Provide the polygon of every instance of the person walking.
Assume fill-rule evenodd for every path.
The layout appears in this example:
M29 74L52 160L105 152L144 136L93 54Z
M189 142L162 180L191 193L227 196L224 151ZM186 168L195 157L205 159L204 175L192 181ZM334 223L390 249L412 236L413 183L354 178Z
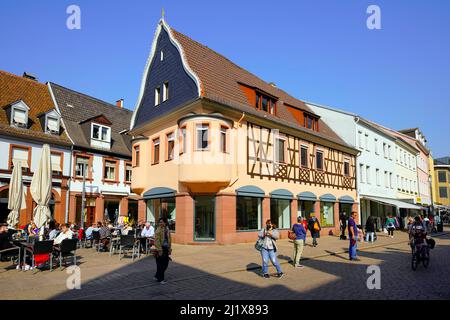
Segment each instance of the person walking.
M263 240L263 245L261 250L262 262L262 272L264 278L270 278L268 271L268 260L270 259L272 263L275 267L277 271L277 277L280 278L284 275L281 268L276 256L277 249L276 242L279 238L279 232L276 228L272 223L270 219L266 221L266 227L260 230L258 234L259 238Z
M172 240L170 231L168 227L166 218L161 217L158 221L158 227L155 233L155 249L154 253L157 267L157 270L154 279L161 284L167 284L164 274L168 266L172 249L171 250L171 246Z
M321 227L319 222L314 213L311 213L310 218L308 221L308 229L309 229L311 233L311 237L313 238L313 242L312 243L313 247L316 247L318 245L317 240L317 238L320 238L320 233Z
M369 238L371 243L375 242L374 241L375 229L375 225L374 220L372 216L369 216L367 219L365 227L366 233L366 237L365 241L368 242L369 242Z
M341 229L341 234L340 238L341 240L345 240L346 239L345 232L347 225L347 217L345 212L342 212L339 217Z
M349 259L351 260L358 261L360 260L357 256L356 252L357 246L358 230L356 222L357 214L356 212L352 212L350 217L348 221L348 225L349 245Z
M388 234L390 238L394 238L394 229L395 231L396 220L391 216L393 215L389 214L388 219L386 221L386 228L388 232Z
M300 260L303 252L305 240L306 240L306 230L304 227L303 223L303 219L300 215L297 219L297 223L293 225L292 231L295 233L296 237L297 238L293 241L294 243L293 259L294 267L298 268L302 268L305 266L300 265Z

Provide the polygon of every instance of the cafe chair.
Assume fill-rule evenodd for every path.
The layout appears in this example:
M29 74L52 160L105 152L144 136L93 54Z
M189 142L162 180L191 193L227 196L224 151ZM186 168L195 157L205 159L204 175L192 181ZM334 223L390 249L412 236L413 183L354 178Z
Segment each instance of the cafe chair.
M35 256L38 255L42 255L46 254L49 256L50 264L49 262L50 270L51 272L52 270L53 262L52 258L53 246L53 240L48 240L44 241L35 241L31 247L25 247L24 257L24 261L26 261L27 252L31 254L32 262L32 269L35 270Z
M93 231L92 233L92 237L91 244L92 242L92 247L94 247L97 251L98 253L100 250L101 240L100 236L100 232L98 231Z
M13 262L14 258L20 259L20 254L21 248L17 246L13 246L13 247L2 250L0 250L0 261L2 261L2 259L6 257L11 259L11 262ZM17 262L20 263L20 261Z
M59 262L59 267L62 268L62 263L65 258L69 257L73 257L73 265L77 266L76 265L76 253L78 240L79 239L76 238L72 239L66 239L61 242L59 246L60 247L55 247L55 251L58 256Z
M125 250L132 250L132 258L134 262L135 256L139 256L139 251L140 247L139 243L135 239L134 235L122 235L120 236L119 255L119 260L121 260L122 251Z

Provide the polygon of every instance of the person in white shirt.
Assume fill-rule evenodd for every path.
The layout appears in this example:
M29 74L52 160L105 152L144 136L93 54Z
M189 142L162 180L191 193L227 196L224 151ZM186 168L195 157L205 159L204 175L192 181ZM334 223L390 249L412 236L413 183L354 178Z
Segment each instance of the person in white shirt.
M141 235L141 237L145 237L149 238L150 237L154 237L154 233L155 233L154 227L149 223L151 222L147 222L142 230Z
M53 244L55 245L59 245L63 240L68 239L72 239L73 235L73 232L68 228L67 224L62 224L61 227L61 231L59 235L55 238Z
M145 226L144 227L141 232L141 250L145 250L147 253L149 246L150 248L153 244L155 232L154 228L151 224L150 222L146 222Z

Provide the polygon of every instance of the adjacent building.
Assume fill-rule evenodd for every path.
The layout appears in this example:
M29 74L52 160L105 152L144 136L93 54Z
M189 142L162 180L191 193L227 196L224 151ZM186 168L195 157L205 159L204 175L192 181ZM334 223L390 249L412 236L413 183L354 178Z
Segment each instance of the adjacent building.
M436 206L440 209L450 209L450 157L439 158L434 160L435 181L436 199Z
M82 202L83 184L85 192L85 210L83 221L88 225L94 222L107 220L116 221L120 215L125 216L130 215L137 223L137 198L131 191L131 176L132 172L131 159L131 138L126 134L132 115L131 111L123 108L123 100L117 101L117 105L113 105L95 98L53 83L48 83L48 88L58 112L62 115L62 122L72 143L72 154L68 161L70 165L70 173L69 188L70 188L68 221L78 223L82 222Z
M417 190L416 184L417 176L415 169L415 149L400 139L388 129L352 113L313 103L307 103L308 107L321 117L341 138L359 151L356 164L357 170L357 187L360 206L360 216L363 226L369 215L374 216L380 228L385 218L390 214L405 217L422 208L413 204L414 195Z
M267 83L209 48L170 28L162 19L157 28L143 78L138 102L131 121L133 171L132 190L141 197L139 204L139 219L155 221L162 216L167 217L176 242L181 243L213 242L218 243L254 242L259 229L270 219L277 225L284 238L299 214L308 218L312 212L319 217L325 234L339 230L338 212L358 210L356 187L356 149L342 139L308 106L271 83Z
M26 189L26 207L20 211L20 222L21 226L33 218L33 211L36 205L32 198L30 191L30 185L33 174L37 168L40 160L43 144L49 144L51 152L51 163L53 172L52 181L52 194L49 206L54 220L64 221L67 211L68 182L71 169L71 142L61 121L61 116L52 99L46 85L38 82L36 78L25 73L23 77L18 76L4 71L0 71L0 155L0 215L0 222L5 222L9 213L8 206L8 200L9 184L13 167L13 159L21 162L23 170L23 182Z

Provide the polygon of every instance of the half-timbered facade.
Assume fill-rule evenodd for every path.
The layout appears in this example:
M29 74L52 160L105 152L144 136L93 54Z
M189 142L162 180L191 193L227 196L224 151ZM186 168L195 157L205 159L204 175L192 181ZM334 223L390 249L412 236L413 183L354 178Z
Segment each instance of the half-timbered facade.
M169 27L162 19L157 28L143 77L140 94L131 122L133 173L132 190L139 195L139 219L155 221L162 216L167 217L176 242L183 243L205 242L230 243L255 241L257 232L269 218L282 230L284 238L299 214L308 217L313 213L319 217L324 235L339 230L338 212L357 210L356 191L356 150L345 142L306 105L272 84L267 83L208 48Z

